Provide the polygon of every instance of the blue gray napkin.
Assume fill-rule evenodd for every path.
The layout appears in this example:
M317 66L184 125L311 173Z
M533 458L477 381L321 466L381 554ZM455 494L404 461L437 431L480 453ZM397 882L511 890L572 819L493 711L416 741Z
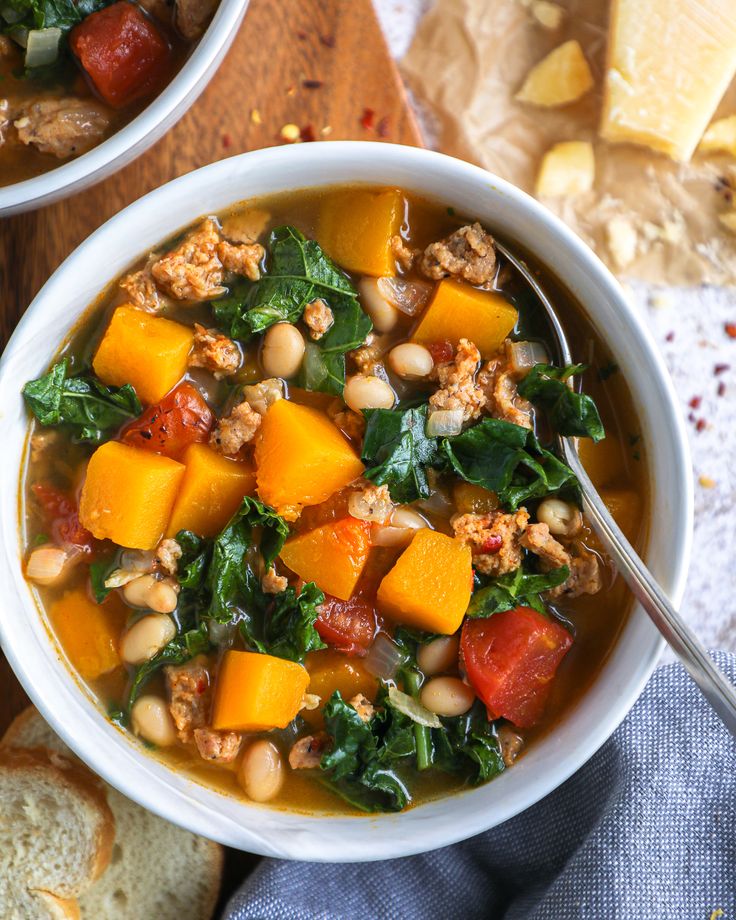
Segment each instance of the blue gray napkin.
M225 913L226 920L390 920L469 920L502 917L506 920L630 920L653 918L668 920L736 920L736 744L678 664L659 667L631 713L601 750L573 777L534 807L496 828L462 843L416 857L368 864L325 864L264 860L231 900ZM736 656L717 652L714 659L736 681Z

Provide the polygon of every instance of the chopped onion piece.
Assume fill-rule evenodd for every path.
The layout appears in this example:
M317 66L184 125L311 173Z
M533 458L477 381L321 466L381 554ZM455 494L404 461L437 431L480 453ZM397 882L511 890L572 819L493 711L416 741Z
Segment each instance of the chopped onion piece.
M300 711L303 710L312 711L317 709L320 705L321 701L321 697L317 694L305 693L302 698L302 701L300 707Z
M379 292L390 304L403 313L410 316L416 315L428 301L434 286L428 282L418 281L406 281L400 278L387 276L379 278L377 284Z
M136 570L124 569L120 568L113 571L104 583L105 588L112 589L122 587L141 576L141 570Z
M121 554L120 563L120 569L135 571L139 574L152 572L155 559L155 553L151 551L135 550L126 550Z
M58 48L61 35L61 29L57 27L28 31L25 59L25 67L32 68L48 65L54 63L58 56Z
M24 27L20 26L12 29L9 34L9 37L21 47L26 48L28 40L29 30Z
M450 410L436 410L430 413L427 421L426 432L426 437L442 437L458 435L462 431L463 417L463 409L452 409Z
M379 679L389 680L394 677L398 669L406 660L406 653L385 633L379 632L362 663L369 672Z
M20 21L24 18L24 13L14 9L7 5L0 10L0 16L9 24L14 24Z
M512 342L509 349L510 355L510 362L513 373L519 375L525 375L537 364L544 364L548 363L549 359L547 352L543 344L532 341Z
M209 638L212 644L222 648L231 646L234 640L237 628L234 624L230 623L225 624L219 623L213 619L208 619L208 632Z
M431 728L442 728L442 723L437 715L423 706L414 698L392 686L388 692L389 701L392 707L401 712L420 725Z

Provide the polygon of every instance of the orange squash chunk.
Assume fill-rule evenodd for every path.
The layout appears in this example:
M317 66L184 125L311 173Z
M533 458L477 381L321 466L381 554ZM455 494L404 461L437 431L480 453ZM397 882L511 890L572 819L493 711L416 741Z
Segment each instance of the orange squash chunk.
M306 667L310 675L309 692L320 697L320 708L315 710L304 710L300 713L312 726L321 727L323 723L321 710L336 689L345 701L349 701L358 694L362 694L372 702L375 698L378 688L378 680L366 670L360 659L356 657L348 658L342 653L329 649L309 653L306 660Z
M93 368L97 376L108 385L121 386L129 382L134 387L139 398L145 404L155 404L178 383L186 372L188 356L193 342L193 331L188 327L164 318L155 316L129 305L122 305L115 310L93 360Z
M300 708L303 696L309 684L309 674L302 665L280 658L263 654L230 650L225 653L217 677L213 715L213 727L218 730L259 731L286 727L296 715Z
M637 493L629 489L602 489L600 495L613 518L630 541L636 538L642 526L642 503Z
M90 599L84 587L78 587L67 591L50 605L49 618L55 633L71 664L84 680L93 680L121 665L121 660L118 653L118 642L127 618L126 608L116 594L110 594L103 604L97 604Z
M166 457L112 441L101 445L91 457L81 495L79 512L81 524L99 539L109 539L124 547L147 550L154 549L165 532L185 469L184 465Z
M599 489L621 476L625 471L625 462L623 450L620 440L614 436L608 435L601 441L595 443L589 438L580 438L578 442L579 457L583 466L594 485Z
M413 341L426 344L448 341L455 347L462 337L475 343L484 359L490 358L497 352L516 324L518 317L517 310L498 293L478 290L469 285L447 278L439 283L412 336Z
M434 633L452 634L459 628L469 603L472 590L471 548L450 536L423 528L416 533L411 543L382 581L378 589L377 600L379 609L396 622Z
M402 193L397 189L380 190L354 189L328 194L323 201L320 210L318 226L318 238L321 245L332 259L347 270L376 277L395 274L395 263L390 244L392 236L399 233L404 214L404 201Z
M185 470L168 526L167 535L172 537L181 530L190 530L203 537L215 536L222 530L240 505L243 497L252 493L255 487L255 474L250 464L224 457L202 442L188 446L183 458Z
M323 592L345 600L351 597L365 565L370 551L370 523L348 517L312 530L289 539L282 548L279 558L305 581L314 581Z
M364 467L351 446L333 423L320 411L285 400L279 400L270 407L263 420L255 448L258 494L264 502L278 509L287 507L319 504L362 474Z

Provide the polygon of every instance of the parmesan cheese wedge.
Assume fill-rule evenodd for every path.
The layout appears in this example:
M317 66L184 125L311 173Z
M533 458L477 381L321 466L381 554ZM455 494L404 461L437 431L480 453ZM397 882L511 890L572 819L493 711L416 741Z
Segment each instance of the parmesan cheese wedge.
M701 153L729 153L736 157L736 114L713 122L706 131L698 148Z
M555 48L530 71L515 98L519 101L543 107L555 107L573 102L580 98L594 86L593 78L580 44L574 40L570 40Z
M557 143L543 157L537 178L535 193L538 198L568 196L587 192L592 188L595 175L595 163L593 147L589 142L574 141Z
M534 0L531 6L531 12L536 21L544 28L551 30L555 30L560 27L564 14L563 10L559 5L548 0Z
M600 133L608 141L639 144L663 153L677 161L685 162L690 159L723 94L736 73L736 3L732 0L612 0L603 110Z

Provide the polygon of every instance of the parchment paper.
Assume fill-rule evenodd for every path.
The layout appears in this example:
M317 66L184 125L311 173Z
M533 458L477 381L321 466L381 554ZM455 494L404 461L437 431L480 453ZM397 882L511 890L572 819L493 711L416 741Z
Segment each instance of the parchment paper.
M736 161L727 155L696 155L690 164L679 165L651 151L631 145L611 145L598 139L607 31L608 0L560 0L565 13L561 26L554 31L542 27L531 12L531 0L438 0L420 24L402 68L412 90L438 116L439 146L442 150L478 164L532 193L541 156L556 142L564 140L590 140L595 144L596 178L593 191L572 198L544 200L621 276L668 284L736 284L736 235L719 224L718 214L732 209L732 189L736 188ZM583 48L595 78L597 88L577 102L551 110L516 102L513 97L532 66L559 44L575 37ZM716 117L736 113L736 81L719 107Z

